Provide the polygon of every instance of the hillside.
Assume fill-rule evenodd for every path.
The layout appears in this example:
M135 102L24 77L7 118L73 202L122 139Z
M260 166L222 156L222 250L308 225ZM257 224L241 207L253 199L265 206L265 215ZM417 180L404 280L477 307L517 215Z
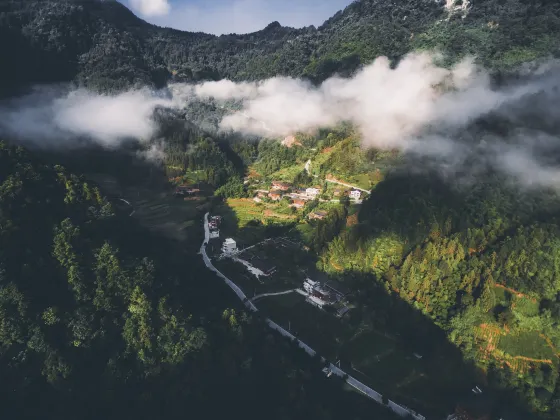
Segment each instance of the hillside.
M560 7L557 2L540 0L493 0L462 2L464 6L450 6L451 1L409 0L396 4L378 0L363 0L355 2L317 28L294 29L282 27L275 21L262 30L251 34L216 36L155 27L139 19L118 2L93 0L25 1L4 1L0 6L0 51L6 63L1 70L2 90L12 91L15 87L35 83L71 81L99 90L117 90L143 85L161 86L170 80L191 81L210 79L254 80L280 75L309 78L318 82L335 73L347 75L379 55L385 55L395 60L414 49L441 49L451 61L466 54L475 54L482 64L496 72L508 72L522 63L557 54L558 37L560 32Z
M435 357L445 346L438 342L437 333L424 326L421 317L427 318L480 370L478 379L487 387L515 391L516 399L547 418L558 417L560 350L560 318L558 257L560 232L560 197L555 189L534 187L525 190L502 173L488 169L467 182L426 167L419 168L420 160L414 156L361 149L352 129L340 127L311 136L297 135L300 145L289 148L273 141L259 143L256 159L249 168L246 190L227 190L230 197L255 196L257 202L229 199L228 203L242 226L283 224L288 235L308 246L316 257L316 266L354 291L360 311L351 316L350 325L374 325L376 331L398 331L409 347L422 349L421 353ZM292 212L285 201L294 202L287 193L281 201L272 200L259 192L270 188L273 180L283 180L294 191L316 186L321 193L314 199L307 198L303 208ZM350 190L326 181L334 178L372 190L360 204L339 196L337 190ZM403 318L404 309L396 301L405 302L412 312ZM323 211L320 220L312 220L310 214ZM311 163L308 175L303 167L308 158ZM385 293L393 303L384 302ZM556 142L552 154L558 155Z
M101 418L184 418L186 412L195 417L220 418L234 413L249 419L261 417L264 410L269 418L364 418L364 413L388 420L393 416L357 395L344 392L338 382L328 381L320 372L320 362L310 360L289 342L267 331L259 319L245 314L230 297L219 289L219 279L208 273L196 254L185 254L178 243L151 233L143 228L114 202L103 197L96 185L70 173L63 168L45 163L22 150L0 143L0 368L3 378L0 391L4 398L0 411L5 418L41 418L45 417L96 419Z

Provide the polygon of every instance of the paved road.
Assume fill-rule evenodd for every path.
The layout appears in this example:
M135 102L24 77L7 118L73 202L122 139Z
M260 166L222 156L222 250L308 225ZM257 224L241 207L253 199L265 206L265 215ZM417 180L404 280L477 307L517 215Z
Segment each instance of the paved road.
M210 234L208 224L208 217L209 213L204 214L204 223L205 237L200 249L200 253L207 268L215 272L237 295L243 302L246 307L253 312L257 312L258 308L247 297L239 287L214 267L206 252L206 246L210 238ZM372 389L349 375L333 364L329 362L329 368L332 373L340 377L345 378L346 383L358 390L378 403L383 404L382 395ZM284 336L296 341L299 347L303 349L309 356L315 356L317 352L270 319L268 317L265 321L269 327L277 331ZM425 420L425 417L417 413L412 410L397 404L390 400L386 406L397 414L404 417L409 416L417 420ZM327 362L325 358L321 357L322 362ZM301 289L295 289L296 292L301 293Z

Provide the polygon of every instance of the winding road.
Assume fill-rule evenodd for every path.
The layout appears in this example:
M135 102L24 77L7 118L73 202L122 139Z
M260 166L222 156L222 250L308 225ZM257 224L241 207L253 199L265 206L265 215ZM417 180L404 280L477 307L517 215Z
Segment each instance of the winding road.
M229 279L214 267L206 251L206 246L210 239L210 233L208 225L208 219L209 213L204 214L204 240L200 248L200 253L207 268L216 273L232 289L247 308L253 312L258 312L258 308L253 303L235 283ZM339 377L344 378L345 382L378 403L384 405L382 395L349 375L345 372L333 364L329 362L329 371ZM308 355L313 356L317 355L317 352L270 319L268 317L265 321L268 326L277 331L282 335L296 342ZM388 399L387 407L397 414L403 417L410 416L417 420L426 420L425 417L406 407L404 407ZM290 293L299 289L295 289L274 294L280 294ZM321 360L326 363L328 361L322 356ZM258 296L263 297L268 294L263 294ZM267 295L274 295L273 293Z

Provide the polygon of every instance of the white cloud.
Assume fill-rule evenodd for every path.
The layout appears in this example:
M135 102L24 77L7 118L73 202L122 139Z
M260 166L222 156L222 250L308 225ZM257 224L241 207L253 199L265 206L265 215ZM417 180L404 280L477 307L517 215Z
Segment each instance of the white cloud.
M171 7L168 0L129 0L130 5L132 9L140 12L143 16L150 17L164 16L170 13Z
M352 78L331 78L318 87L297 79L278 77L259 82L236 84L230 81L208 82L196 87L195 93L201 97L212 96L217 100L244 99L242 112L227 116L222 122L222 127L251 134L285 136L297 131L306 131L325 126L331 126L343 121L352 121L361 131L365 143L380 148L405 147L409 140L418 136L430 125L452 128L465 125L474 119L526 94L540 89L539 84L529 84L513 89L496 91L491 89L488 75L467 59L450 69L439 67L434 63L434 56L429 54L411 54L403 59L395 69L391 68L388 58L381 57L362 69Z
M560 187L560 172L554 159L560 146L560 74L554 66L540 74L536 73L510 86L493 87L487 73L475 65L472 60L466 60L449 69L434 65L434 56L425 53L406 56L395 68L391 68L388 59L381 57L349 78L332 77L318 87L302 80L278 77L262 81L237 83L227 80L190 85L182 84L171 85L165 93L146 90L137 90L115 95L101 95L82 90L68 92L53 88L42 88L24 97L0 104L0 134L44 147L70 147L79 145L81 139L88 139L109 147L119 146L124 139L153 140L157 127L153 118L156 107L183 108L187 101L212 97L219 103L235 99L240 105L242 110L226 115L221 122L221 128L243 133L282 138L298 131L311 131L349 120L360 131L363 145L384 149L399 149L423 159L417 159L451 175L456 172L464 183L464 173L477 174L489 167L507 174L521 185ZM492 113L493 130L474 128L471 122ZM162 144L158 143L141 156L151 160L161 160ZM500 121L507 121L504 131Z
M332 77L318 87L297 79L279 77L257 82L236 84L228 80L203 83L187 90L190 95L197 94L201 98L213 97L217 101L237 100L241 103L243 109L223 117L220 128L249 134L281 138L299 131L308 132L323 127L333 126L343 121L351 121L361 133L362 144L382 149L399 149L418 157L424 162L461 182L478 179L469 175L479 174L490 168L498 170L527 187L546 186L560 189L560 169L555 162L544 162L543 156L554 156L560 145L560 124L556 123L556 135L550 135L552 124L560 118L558 111L560 78L554 68L547 70L549 76L543 77L536 72L523 82L497 88L493 87L487 72L475 65L472 59L466 59L450 69L437 66L431 53L409 54L395 68L391 68L388 58L380 57L350 78ZM484 130L474 134L469 130L473 129L472 122L495 112L492 121L499 121L498 117L508 119L507 126L517 128L498 135ZM543 131L529 130L540 119ZM172 88L172 92L187 92L178 86Z
M111 96L94 94L85 90L80 90L63 93L56 89L46 89L42 88L28 95L7 103L0 104L0 131L29 143L42 147L50 147L57 146L64 147L76 145L79 138L86 138L108 147L119 145L122 140L129 138L147 140L154 134L156 127L152 117L156 106L172 106L170 100L155 96L147 90L133 91Z

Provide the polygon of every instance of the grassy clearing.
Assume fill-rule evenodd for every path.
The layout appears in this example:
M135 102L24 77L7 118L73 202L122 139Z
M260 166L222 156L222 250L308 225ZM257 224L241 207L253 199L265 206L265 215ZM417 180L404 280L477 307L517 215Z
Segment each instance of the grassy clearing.
M297 218L297 214L288 213L289 210L283 209L280 204L270 203L257 203L250 199L227 199L227 205L235 215L237 219L237 224L239 228L243 228L249 223L256 220L264 224L294 222Z
M538 332L523 332L518 334L509 334L502 337L499 343L499 347L502 351L506 352L512 356L519 356L539 360L549 360L553 361L556 359L556 355L553 349L548 344L545 339L540 336Z
M269 175L269 178L273 180L279 180L283 181L292 182L296 176L296 175L300 173L304 170L305 162L283 168Z

